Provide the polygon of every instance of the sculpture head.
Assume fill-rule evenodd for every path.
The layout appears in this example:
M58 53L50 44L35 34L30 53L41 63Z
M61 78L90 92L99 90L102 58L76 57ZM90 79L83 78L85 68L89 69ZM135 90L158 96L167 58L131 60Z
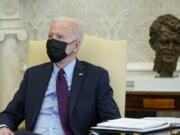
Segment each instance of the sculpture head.
M159 73L160 77L173 77L173 73L176 69L178 59L180 55L180 20L177 18L169 14L167 14L157 18L152 24L150 28L150 39L149 41L152 48L155 52L156 54L154 62L154 66L153 70Z

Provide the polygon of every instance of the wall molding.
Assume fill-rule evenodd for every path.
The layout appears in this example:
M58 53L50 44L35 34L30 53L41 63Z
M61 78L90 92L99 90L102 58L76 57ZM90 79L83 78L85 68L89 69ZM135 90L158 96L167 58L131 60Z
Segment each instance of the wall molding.
M22 62L20 53L24 52L26 52L22 50L26 47L21 45L25 42L22 40L26 40L27 36L26 30L23 28L22 21L20 14L20 3L21 5L20 0L1 0L0 3L0 59L0 66L1 64L0 71L0 76L4 76L3 77L0 82L0 110L4 108L12 98L14 94L17 90L21 79L22 73L21 68Z
M4 41L8 35L15 35L17 39L17 40L21 41L26 39L27 37L27 33L25 29L23 29L21 25L22 25L20 13L20 4L19 0L13 1L15 0L3 0L5 1L1 1L0 6L0 37L0 42Z
M12 35L16 36L17 40L22 41L26 39L27 37L27 33L25 29L11 29L5 30L1 29L0 34L0 42L4 41L6 38L6 36L11 35Z

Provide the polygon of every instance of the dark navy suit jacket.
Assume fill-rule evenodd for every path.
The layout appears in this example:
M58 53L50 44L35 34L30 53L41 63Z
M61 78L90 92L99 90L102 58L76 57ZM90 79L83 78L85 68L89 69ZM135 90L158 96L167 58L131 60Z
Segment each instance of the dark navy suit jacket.
M74 71L72 83L71 88L69 115L69 119L70 125L75 135L88 135L91 126L95 126L98 122L105 121L111 119L119 118L120 116L118 108L112 97L113 93L112 94L112 89L109 84L109 79L107 71L100 67L81 61L77 60ZM24 77L22 81L19 89L16 93L12 101L8 105L6 109L0 114L0 124L7 124L11 130L15 131L20 123L24 120L26 125L26 130L33 131L37 118L41 108L42 103L53 69L53 63L47 63L32 67L26 70Z

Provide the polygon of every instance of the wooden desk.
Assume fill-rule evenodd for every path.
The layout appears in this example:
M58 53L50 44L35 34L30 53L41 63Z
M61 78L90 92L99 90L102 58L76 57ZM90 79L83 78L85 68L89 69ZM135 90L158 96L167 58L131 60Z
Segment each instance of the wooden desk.
M127 92L126 93L126 111L180 111L180 92L143 92L133 91L129 91Z

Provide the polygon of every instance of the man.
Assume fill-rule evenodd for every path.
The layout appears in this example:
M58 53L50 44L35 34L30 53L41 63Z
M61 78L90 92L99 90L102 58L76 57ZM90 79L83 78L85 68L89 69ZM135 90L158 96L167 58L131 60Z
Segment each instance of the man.
M65 19L67 20L57 20L53 22L50 27L48 40L46 45L47 47L47 53L51 61L51 62L36 66L28 69L25 73L19 89L12 100L4 111L0 115L0 125L1 123L0 135L13 135L13 131L17 130L18 126L25 118L26 130L31 131L38 134L47 135L88 135L91 126L95 126L99 122L120 117L119 111L112 97L112 90L109 84L109 80L107 71L97 66L76 59L76 56L81 46L83 38L83 32L79 24L74 21Z
M152 48L156 53L156 57L154 61L154 66L153 70L159 73L160 77L173 77L173 73L176 69L177 63L180 53L180 20L177 18L169 14L167 14L157 18L153 23L150 28L150 44Z

